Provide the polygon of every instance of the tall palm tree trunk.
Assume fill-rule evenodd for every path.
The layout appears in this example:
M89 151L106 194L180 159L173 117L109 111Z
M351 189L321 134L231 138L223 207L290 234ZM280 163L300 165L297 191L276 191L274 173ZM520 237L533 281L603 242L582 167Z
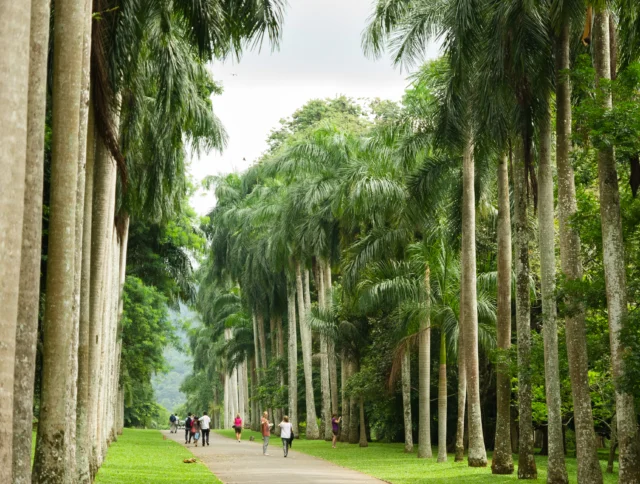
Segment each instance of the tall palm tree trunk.
M460 312L459 320L458 345L457 365L458 369L457 413L456 431L455 452L454 462L460 462L464 460L465 445L464 442L465 418L467 382L464 343L464 321L462 312ZM461 300L464 293L463 288L461 288Z
M349 400L346 394L346 385L349 375L349 365L343 352L341 359L341 414L342 418L341 427L341 431L339 437L340 442L348 442L349 440L350 415Z
M571 87L569 75L570 61L571 27L570 22L564 22L557 45L556 60L556 153L558 196L558 209L561 268L566 281L574 281L582 279L583 271L580 255L580 235L570 222L577 211L577 207L574 172L570 158L571 142ZM588 380L588 360L585 321L585 308L580 298L568 293L564 301L570 309L565 316L566 341L573 402L576 440L577 472L578 482L601 484L603 480L602 471L598 460Z
M256 310L254 309L252 316L253 327L254 349L255 358L256 376L256 382L259 386L260 382L260 370L261 366L260 349L259 334Z
M519 446L518 479L537 479L537 472L534 454L534 444L532 422L532 392L530 367L531 349L530 306L529 277L529 245L530 233L527 216L527 179L523 151L524 147L521 143L516 150L517 154L513 169L514 189L514 221L516 261L516 316L518 351L518 386L519 408Z
M468 465L474 467L483 467L487 465L486 449L484 443L481 413L478 350L478 330L477 307L475 228L475 189L474 182L475 176L473 144L470 138L465 147L463 155L463 196L462 219L462 287L464 296L462 302L462 309L464 324L464 343L468 399L469 421L469 438Z
M85 179L84 211L82 249L79 327L78 348L78 366L76 432L77 445L76 458L77 472L76 472L78 483L85 484L90 482L90 472L89 468L90 454L90 447L88 420L91 404L89 400L90 376L89 354L90 340L90 302L92 223L94 163L95 151L95 129L93 117L93 107L89 105L87 147Z
M259 341L260 357L260 363L262 371L265 372L268 366L267 361L267 351L265 331L264 316L259 310L256 316L258 332Z
M327 340L327 353L329 373L331 400L331 413L337 415L339 411L338 384L337 373L337 361L335 349L335 342L333 338L329 337ZM325 297L327 309L331 308L333 303L332 294L332 278L331 263L329 259L328 259L325 265L325 283L326 297Z
M624 375L623 356L625 352L625 347L618 337L627 315L627 290L624 247L620 206L620 199L617 170L613 147L609 146L598 150L598 170L604 265L613 378L617 382ZM619 483L640 482L640 448L633 396L623 391L616 384L617 435L619 442ZM594 64L596 71L596 80L599 86L602 80L611 80L609 12L605 7L595 13L593 30L594 46ZM597 95L602 106L609 111L612 107L611 90L605 89Z
M47 260L47 294L43 334L44 348L43 353L42 394L33 482L40 483L64 483L68 466L65 446L70 443L66 422L67 412L67 383L70 376L67 371L60 371L60 362L67 363L71 357L73 335L75 231L76 215L76 197L78 170L78 144L83 41L85 8L84 2L62 1L56 3L54 15L53 119L52 123L53 135L52 148L49 241Z
M447 365L446 360L447 356L446 347L446 334L441 330L440 344L439 371L438 394L438 453L437 462L442 463L447 462Z
M359 436L359 447L368 447L368 443L366 435L365 413L364 408L364 400L363 396L359 396L359 418L360 426L359 424L360 429Z
M320 337L320 358L321 380L322 414L324 439L328 441L332 440L331 411L331 399L329 375L327 335L321 332ZM326 291L325 268L324 270L325 261L318 258L318 305L321 310L326 311L327 307L326 295Z
M555 279L556 277L555 262L554 187L551 160L551 113L547 107L539 124L540 138L538 177L538 213L542 307L545 371L545 385L548 419L548 459L547 482L561 484L568 483L568 479L564 457L563 428L561 409L560 376L558 354L557 316Z
M289 416L294 434L298 435L299 431L298 426L298 378L297 374L298 356L296 320L296 307L295 299L296 295L295 288L293 281L290 281L287 288L288 326L288 378Z
M102 139L97 137L94 172L93 195L91 222L91 244L90 307L89 350L89 389L88 400L90 405L88 415L87 438L90 445L90 476L94 476L97 471L97 457L96 453L98 436L97 432L100 366L101 362L102 330L104 315L104 301L108 294L107 277L107 259L110 249L112 213L111 208L111 199L115 189L115 167L110 157L109 152Z
M26 125L26 165L24 187L24 209L22 229L17 325L15 343L15 360L13 398L13 416L11 421L13 430L13 484L31 484L31 461L34 382L40 296L40 276L43 178L44 174L44 144L46 97L46 82L50 11L49 1L32 1L30 31L28 105ZM3 442L7 436L0 434ZM7 476L7 482L11 482L11 478Z
M93 119L90 120L90 51L91 41L92 1L85 0L84 11L83 50L80 109L79 118L78 166L76 202L74 280L74 312L72 324L72 347L68 364L69 377L67 384L67 393L70 397L67 401L67 432L69 436L69 444L67 448L67 482L74 483L78 481L77 453L83 450L78 450L77 441L77 422L79 378L80 364L80 323L82 303L81 299L84 249L84 236L91 237L84 228L85 214L85 198L87 179L87 175L93 176L92 166L88 166L92 161L94 144L93 135ZM86 353L86 346L83 340L83 358ZM86 381L82 381L80 386L86 385ZM83 338L87 333L83 328ZM87 205L91 204L90 198Z
M24 201L25 195L25 174L30 111L28 107L30 70L29 53L31 1L20 2L4 1L0 3L0 89L0 147L0 220L0 246L2 250L0 261L0 332L3 341L0 347L0 391L0 421L13 423L14 396L13 392L16 350L16 333L20 280ZM0 482L12 482L13 439L13 425L6 424L0 431ZM29 147L30 157L32 148L30 142Z
M431 347L430 310L430 267L427 265L424 276L426 312L426 317L420 322L419 353L419 410L418 414L419 422L419 437L418 458L432 458L431 442L430 393L430 362L431 358L430 351Z
M403 412L404 426L405 442L404 449L405 453L411 453L413 449L412 422L411 409L411 397L410 393L411 389L410 374L410 353L407 347L404 351L402 355L401 369ZM361 423L363 419L361 416Z
M319 430L317 422L313 388L312 361L311 332L307 322L307 306L305 303L305 297L309 297L309 290L305 295L303 286L301 266L299 260L296 263L296 280L298 304L298 316L300 328L305 384L306 406L306 438L310 440L316 440L320 438ZM305 276L305 283L308 283L308 271Z
M498 218L497 235L498 265L497 294L497 345L500 350L506 353L511 348L511 282L512 260L510 206L508 171L508 160L506 156L501 156L498 165ZM512 474L514 470L512 457L511 438L510 406L511 400L511 379L507 362L502 361L497 366L497 411L495 444L492 462L492 474Z
M359 439L358 428L359 424L358 405L358 398L353 395L351 395L349 404L350 408L349 436L348 441L350 444L354 444L358 443ZM351 376L357 373L358 369L358 362L353 360L350 364L349 376Z

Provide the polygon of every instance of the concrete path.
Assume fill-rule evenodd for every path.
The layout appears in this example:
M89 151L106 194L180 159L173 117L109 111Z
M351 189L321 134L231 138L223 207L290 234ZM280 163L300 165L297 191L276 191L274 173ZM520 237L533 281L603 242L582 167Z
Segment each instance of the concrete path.
M211 431L210 438L210 446L197 448L192 444L185 446L199 459L225 484L264 484L270 482L288 484L329 484L376 484L383 482L367 475L340 467L327 461L290 450L287 459L283 457L280 438L272 437L268 456L262 456L262 442L243 441L239 444L233 439L225 438ZM174 434L164 431L164 435L184 446L184 430Z

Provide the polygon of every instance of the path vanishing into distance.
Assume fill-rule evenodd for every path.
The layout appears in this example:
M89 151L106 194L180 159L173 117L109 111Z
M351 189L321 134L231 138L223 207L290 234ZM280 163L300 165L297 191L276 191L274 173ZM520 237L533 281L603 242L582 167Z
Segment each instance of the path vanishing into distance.
M331 483L372 484L384 482L367 475L341 467L327 461L291 450L285 460L283 456L280 438L272 437L269 449L270 456L262 456L262 441L243 441L239 444L233 439L227 438L212 432L210 436L210 445L206 447L195 447L191 444L185 446L199 459L225 484L249 484L266 482L320 484ZM173 434L168 431L162 431L169 438L184 446L184 431Z

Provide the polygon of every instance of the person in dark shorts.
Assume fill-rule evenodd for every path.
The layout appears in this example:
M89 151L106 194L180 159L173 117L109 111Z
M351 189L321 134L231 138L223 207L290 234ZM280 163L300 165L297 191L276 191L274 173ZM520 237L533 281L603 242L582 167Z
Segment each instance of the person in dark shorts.
M332 431L333 435L332 442L332 448L336 448L337 437L338 437L340 430L340 426L341 418L343 417L337 417L337 415L333 413L331 422L332 424Z
M235 418L233 427L235 431L236 435L236 439L239 444L241 440L242 426L243 424L242 419L239 413L238 413Z

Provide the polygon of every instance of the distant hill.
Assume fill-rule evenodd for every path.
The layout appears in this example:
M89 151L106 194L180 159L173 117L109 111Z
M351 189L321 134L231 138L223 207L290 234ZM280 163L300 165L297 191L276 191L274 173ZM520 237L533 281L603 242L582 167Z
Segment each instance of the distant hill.
M186 396L179 390L180 386L185 378L190 372L192 368L192 360L190 355L173 347L165 348L164 356L167 361L170 371L166 374L155 375L152 379L152 383L155 393L157 402L171 412L177 407L186 402ZM172 320L178 329L177 333L180 337L183 347L188 349L188 341L186 332L182 328L182 321L197 320L197 313L190 310L185 306L181 305L179 312L175 311L170 311L170 315Z

